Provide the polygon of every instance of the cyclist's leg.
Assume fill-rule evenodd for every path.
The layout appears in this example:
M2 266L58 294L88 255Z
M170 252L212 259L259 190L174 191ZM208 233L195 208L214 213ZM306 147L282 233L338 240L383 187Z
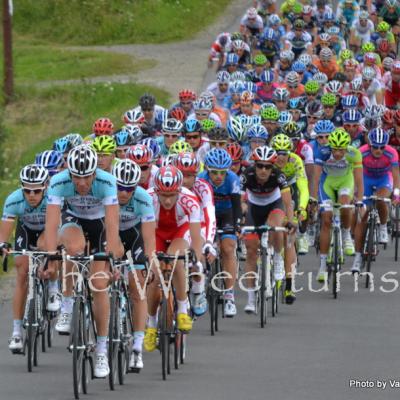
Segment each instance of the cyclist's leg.
M276 280L281 280L285 277L284 262L282 255L283 243L283 239L284 235L283 232L271 232L270 237L270 241L274 249L274 274ZM268 215L267 224L272 227L282 227L285 217L284 207L281 199L273 203L274 207Z
M345 254L349 256L354 255L355 252L354 245L351 235L351 228L352 220L354 213L354 209L348 208L341 208L341 224L343 232L343 243ZM352 174L349 174L337 180L338 202L342 205L350 205L353 198L354 186L354 179Z
M379 215L380 224L379 231L379 242L384 244L388 242L387 221L388 220L389 208L388 204L383 201L377 201L377 207ZM387 175L379 179L379 181L376 186L377 190L376 191L378 197L389 198L393 190L393 180L392 175L387 174Z

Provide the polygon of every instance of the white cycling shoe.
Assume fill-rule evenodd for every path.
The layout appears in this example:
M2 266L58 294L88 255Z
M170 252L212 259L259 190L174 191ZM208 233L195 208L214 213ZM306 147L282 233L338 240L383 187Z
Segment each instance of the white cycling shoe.
M226 300L225 305L224 312L225 316L230 318L234 317L237 313L237 311L235 303L233 300Z
M131 355L129 366L129 368L135 372L140 372L141 368L142 370L144 366L143 362L142 353L140 352L133 351Z
M58 292L51 293L50 291L46 309L51 312L57 312L60 310L61 306L61 294Z
M94 372L95 377L100 378L104 378L108 376L110 372L107 354L103 353L96 353L95 361Z
M59 317L55 326L55 330L60 334L63 335L67 335L71 332L72 313L61 313Z
M22 338L20 335L13 335L9 340L9 350L14 353L18 353L18 352L22 351L23 347L23 343Z

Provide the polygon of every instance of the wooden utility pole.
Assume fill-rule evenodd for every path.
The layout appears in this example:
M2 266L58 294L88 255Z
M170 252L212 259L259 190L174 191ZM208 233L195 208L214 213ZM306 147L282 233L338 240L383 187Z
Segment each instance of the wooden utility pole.
M4 63L4 98L6 104L10 102L13 96L14 91L13 72L12 42L12 5L11 0L3 0L3 41Z

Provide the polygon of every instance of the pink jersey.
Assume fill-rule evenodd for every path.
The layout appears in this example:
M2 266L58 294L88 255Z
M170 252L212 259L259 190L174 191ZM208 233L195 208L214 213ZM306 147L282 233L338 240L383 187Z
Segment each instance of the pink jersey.
M392 147L388 145L385 148L381 157L377 158L373 156L369 145L365 144L359 149L362 154L363 160L363 170L364 174L370 177L378 178L391 173L392 167L398 167L398 155L396 150Z
M210 184L205 180L200 178L196 178L192 191L196 194L199 200L202 210L202 221L201 225L206 228L206 241L213 243L215 237L216 231L216 225L215 208L213 194L213 190Z
M302 139L298 142L296 149L295 150L295 154L297 155L303 160L304 164L313 164L314 162L313 152L312 148L309 143L306 140Z

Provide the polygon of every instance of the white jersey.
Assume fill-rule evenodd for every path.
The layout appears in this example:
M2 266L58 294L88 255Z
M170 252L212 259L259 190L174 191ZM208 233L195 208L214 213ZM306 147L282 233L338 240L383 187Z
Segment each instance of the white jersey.
M229 85L228 88L225 92L221 92L219 87L218 82L213 82L208 86L206 90L214 94L216 98L218 105L223 106L225 102L227 97L230 97L229 89Z
M255 20L250 20L248 19L247 14L243 16L241 20L240 25L247 27L249 29L255 29L262 30L264 26L263 19L258 14Z

